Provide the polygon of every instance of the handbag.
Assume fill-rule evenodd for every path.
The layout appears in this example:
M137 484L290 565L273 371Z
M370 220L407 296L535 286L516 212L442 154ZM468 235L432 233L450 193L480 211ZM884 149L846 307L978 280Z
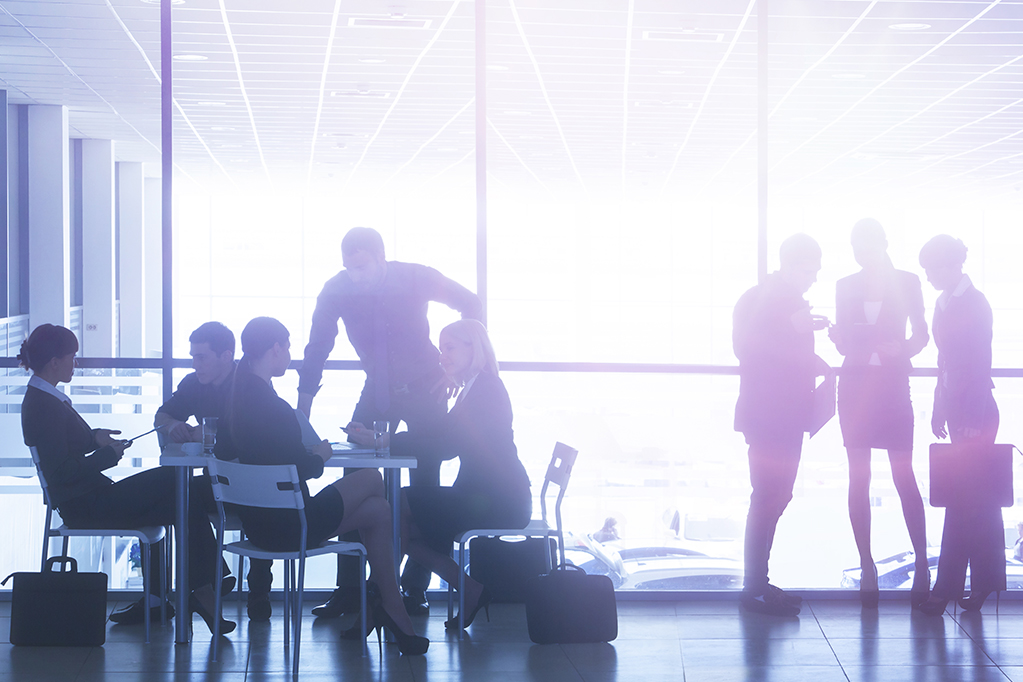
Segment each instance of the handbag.
M1013 444L935 443L930 446L930 504L935 507L958 507L974 505L981 499L1001 507L1011 507L1014 503L1012 461Z
M544 556L544 538L538 537L519 540L509 540L499 537L475 537L469 541L469 574L475 580L485 585L496 603L525 603L531 580L557 563L557 541L553 536L547 539L549 558Z
M615 640L618 633L616 600L612 580L607 575L589 575L581 568L571 565L563 565L548 574L534 577L526 603L526 613L529 636L534 643L541 644L598 643Z
M13 645L32 646L100 646L104 644L106 631L107 575L103 573L79 573L75 559L67 556L56 556L48 559L41 573L20 572L9 575L0 585L4 585L13 577L11 608L10 641ZM69 566L67 571L54 571L54 565Z

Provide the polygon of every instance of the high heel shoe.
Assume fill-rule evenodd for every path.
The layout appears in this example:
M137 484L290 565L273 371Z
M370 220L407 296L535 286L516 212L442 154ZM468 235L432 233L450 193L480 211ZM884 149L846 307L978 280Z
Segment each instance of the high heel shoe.
M206 624L212 635L215 627L213 616L200 601L193 591L189 598L190 615L198 613ZM236 623L225 619L221 616L220 623L220 635L224 635L234 631L236 627Z
M930 591L930 575L929 570L925 571L915 570L910 595L911 606L916 607L924 603L928 600Z
M911 608L925 615L932 616L942 616L948 604L948 599L938 599L932 595L929 599Z
M366 581L366 592L367 624L366 630L367 634L375 630L376 626L374 618L375 613L382 603L379 588L373 581ZM362 635L359 622L362 613L356 612L356 620L355 624L341 633L341 639L351 641L357 641L361 639Z
M984 591L971 591L970 595L963 597L958 600L959 606L965 611L979 611L990 594L990 592Z
M400 653L406 655L422 655L427 652L430 642L428 638L403 632L380 603L373 611L374 629L377 633L378 645L380 641L380 630L384 628L389 630L398 646Z
M469 613L464 622L464 627L467 628L471 625L481 608L485 610L488 623L489 621L489 606L493 601L493 597L486 587L484 586L476 605L474 609ZM457 630L459 626L459 617L457 615L449 620L445 621L445 628L449 630Z
M872 571L872 579L867 579L869 574L861 568L860 588L859 595L862 608L871 609L877 609L879 604L879 591L876 567L872 564L870 564Z

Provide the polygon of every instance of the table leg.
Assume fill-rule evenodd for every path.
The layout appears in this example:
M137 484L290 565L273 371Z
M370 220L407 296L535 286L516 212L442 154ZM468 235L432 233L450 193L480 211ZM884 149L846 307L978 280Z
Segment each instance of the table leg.
M188 521L189 487L192 471L190 467L176 467L176 507L175 511L176 557L176 597L175 642L179 644L187 644L189 640L189 634L188 624L190 620L188 598L189 594L188 579Z
M400 582L401 546L400 525L401 502L400 492L401 468L388 468L384 470L386 492L391 505L392 516L393 552L396 575L396 580Z

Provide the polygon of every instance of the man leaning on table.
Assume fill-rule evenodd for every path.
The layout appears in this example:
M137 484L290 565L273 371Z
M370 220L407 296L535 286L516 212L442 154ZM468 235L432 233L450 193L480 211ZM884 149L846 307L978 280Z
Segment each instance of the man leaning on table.
M351 421L370 426L374 420L389 420L392 433L400 420L411 430L421 428L441 419L447 412L447 383L439 364L439 352L430 340L427 313L430 301L441 303L461 313L463 318L480 319L483 304L475 294L432 268L423 265L386 260L382 236L372 228L355 227L344 236L341 247L344 270L327 281L318 297L300 374L298 407L308 415L320 385L324 364L334 346L340 319L366 373L366 380ZM338 556L338 588L327 603L312 609L315 616L334 617L358 610L357 563ZM401 581L409 614L429 611L425 594L431 573L414 562L407 562ZM439 486L440 462L421 459L409 476L412 486Z
M202 420L206 417L222 418L226 412L227 402L237 363L234 359L235 337L231 330L220 322L210 321L199 326L189 337L193 372L182 379L173 395L160 407L155 416L154 425L160 429L168 442L202 442ZM272 615L269 594L272 581L271 562L252 559L248 576L248 616L254 620L267 620ZM187 424L190 417L195 417L197 425Z

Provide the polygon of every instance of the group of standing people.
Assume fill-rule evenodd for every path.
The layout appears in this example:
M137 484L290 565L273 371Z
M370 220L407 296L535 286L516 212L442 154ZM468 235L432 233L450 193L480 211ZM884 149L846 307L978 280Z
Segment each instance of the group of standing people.
M295 410L275 393L272 382L291 366L290 333L276 318L253 318L241 333L242 359L236 363L234 336L221 322L206 322L189 338L194 370L156 414L155 425L167 441L201 441L201 428L187 424L189 418L217 417L220 421L215 456L254 465L295 464L303 483L310 546L337 535L351 534L365 545L371 569L369 627L390 629L402 654L424 654L430 642L416 634L408 613L429 612L425 593L432 572L457 585L461 569L450 557L453 536L474 527L524 527L531 515L530 483L513 441L511 406L486 329L478 319L483 307L476 295L427 266L386 260L382 236L368 228L353 228L341 241L344 270L327 282L318 298L300 377L298 407L308 415L341 320L366 373L365 385L346 432L350 441L369 445L374 433L364 425L383 419L392 424L387 438L392 454L417 456L418 466L401 499L401 547L410 558L402 578L403 596L395 578L391 513L378 470L353 470L312 497L304 481L320 476L333 452L327 440L307 449ZM90 429L56 385L72 381L78 343L70 329L41 324L23 345L20 360L33 373L22 409L24 442L38 450L40 470L51 483L51 498L67 524L85 528L144 523L162 525L173 523L173 479L166 469L149 470L114 483L101 472L115 465L130 443L113 438L117 431ZM214 618L221 618L220 633L232 632L236 624L213 612L216 543L207 514L214 508L208 478L192 477L189 544L192 613L199 613L213 631ZM251 542L271 550L294 550L299 542L298 518L286 511L242 507L238 512ZM328 602L312 610L319 617L335 617L359 609L359 568L338 562L338 588ZM273 610L268 596L272 581L270 562L253 561L249 574L248 616L255 621L269 619ZM154 548L151 594L110 617L116 623L139 623L161 605L156 595L163 547ZM430 342L427 308L430 301L442 302L463 314L463 318L440 331L439 349ZM486 586L465 576L466 627L492 601ZM461 461L454 485L439 487L440 463L453 457ZM228 576L223 587L231 589L236 578ZM458 616L445 623L457 629ZM342 636L359 636L357 627Z
M911 604L923 614L941 615L949 600L961 597L969 564L972 593L959 602L965 609L979 609L990 593L1005 590L1005 563L1000 506L981 498L947 508L936 583L931 591L923 504L912 466L914 416L909 387L911 359L929 343L921 285L917 275L896 269L888 256L885 232L878 221L864 218L853 227L851 239L855 260L863 269L837 282L835 323L813 313L804 295L816 280L822 257L820 246L805 233L791 236L780 245L780 268L743 295L734 308L733 346L740 363L740 395L736 406L735 427L747 441L752 492L746 527L743 605L747 610L783 616L798 615L801 601L768 582L768 561L778 521L792 496L804 435L812 427L816 378L832 370L814 351L814 332L826 329L843 359L838 386L838 414L849 467L848 511L861 564L860 597L864 607L876 609L879 597L877 570L871 553L870 464L872 449L886 450L915 557ZM939 291L932 327L938 354L938 378L930 427L937 438L981 446L994 444L999 414L992 394L991 365L992 315L988 302L963 271L967 250L960 240L940 234L923 245L918 258L929 282Z

